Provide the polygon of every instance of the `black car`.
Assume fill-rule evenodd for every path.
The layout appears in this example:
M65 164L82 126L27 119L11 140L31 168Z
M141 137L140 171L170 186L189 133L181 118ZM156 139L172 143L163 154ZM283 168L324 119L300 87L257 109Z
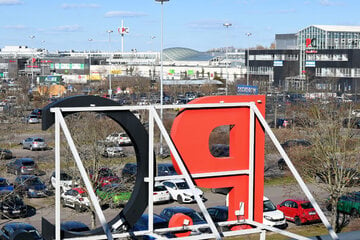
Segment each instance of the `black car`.
M137 231L142 231L147 230L150 228L148 227L149 215L147 214L143 214L134 225L134 226L129 230L134 232ZM153 214L153 229L157 229L166 228L168 227L168 221L160 216L156 214ZM141 239L156 239L153 237L144 235Z
M90 231L90 228L85 224L81 222L77 221L66 221L61 223L61 230L69 231L74 232L81 232Z
M0 218L10 218L23 217L23 218L27 216L28 210L27 205L25 205L23 201L18 195L11 192L2 192L0 198L1 198L0 207Z
M12 152L10 150L6 149L4 149L0 148L0 159L11 159L13 156Z
M207 208L207 210L210 216L215 223L221 222L228 221L228 207L226 206L214 206L216 207L211 207ZM222 229L223 231L227 231L231 229L231 226L223 226Z
M19 158L7 164L7 173L11 173L16 175L27 174L25 175L32 174L36 174L37 172L37 166L33 159L31 158Z
M42 115L42 109L36 108L38 109L34 109L30 114L31 115L35 115L39 118L41 119Z
M14 184L15 191L19 192L20 194L24 196L36 198L37 197L45 197L49 195L49 193L47 187L42 181L39 177L32 175L22 175L20 176L19 176L15 179Z
M0 239L3 240L7 240L14 239L17 235L19 233L23 233L25 232L29 234L29 240L43 240L42 236L41 235L35 227L27 223L17 222L12 222L4 225L3 226L0 230Z
M212 144L210 150L211 154L215 157L229 157L229 145L227 144Z
M178 175L172 163L159 163L158 166L158 176L163 176Z

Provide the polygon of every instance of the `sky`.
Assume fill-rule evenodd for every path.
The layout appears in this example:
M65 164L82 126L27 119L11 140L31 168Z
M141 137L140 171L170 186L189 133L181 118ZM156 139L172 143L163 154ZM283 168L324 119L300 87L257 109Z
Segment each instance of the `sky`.
M121 51L121 35L117 32L123 19L125 27L129 27L129 33L124 36L124 52L135 48L138 52L145 51L159 51L161 47L161 13L163 8L163 48L183 47L201 51L230 46L237 48L243 48L254 47L258 45L269 47L275 39L275 34L284 33L294 33L311 25L360 25L360 19L358 15L360 0L171 0L162 4L153 0L94 0L90 1L80 0L0 0L0 47L18 45L34 48L44 48L51 51L66 50L86 51L90 50L113 51ZM232 23L228 28L224 27L223 23ZM114 30L110 35L107 30Z

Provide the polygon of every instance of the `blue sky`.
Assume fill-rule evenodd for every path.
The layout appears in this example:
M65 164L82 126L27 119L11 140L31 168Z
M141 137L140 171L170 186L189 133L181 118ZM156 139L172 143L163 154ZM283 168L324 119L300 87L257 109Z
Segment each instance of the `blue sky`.
M46 48L52 51L73 49L78 51L87 50L121 50L121 38L117 31L122 19L131 32L125 36L124 45L125 52L135 48L139 51L156 51L160 50L161 28L161 4L152 0L89 0L0 0L0 48L9 45L26 45L30 47ZM310 25L360 25L358 14L360 4L359 0L172 0L164 3L164 48L173 47L186 47L201 51L227 46L232 46L238 48L260 45L268 47L273 42L276 33L294 33ZM109 45L109 35L106 31L111 29L115 32L111 34L111 42ZM233 25L227 29L222 25L229 21ZM253 33L249 38L245 35L249 32ZM36 36L32 40L29 36Z

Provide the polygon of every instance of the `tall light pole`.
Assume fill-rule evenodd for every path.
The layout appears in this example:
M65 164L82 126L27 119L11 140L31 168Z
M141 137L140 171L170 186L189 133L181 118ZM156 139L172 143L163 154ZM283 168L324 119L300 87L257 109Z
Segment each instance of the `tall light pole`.
M170 0L155 0L156 2L160 2L161 4L161 43L160 60L161 64L160 75L160 104L162 107L163 103L163 4L164 2L168 2ZM162 134L160 134L160 154L164 154L163 153ZM160 115L162 121L163 119L163 110L161 106L160 111Z
M32 58L30 62L31 62L31 91L34 86L34 77L33 66L34 68L33 63L34 63L33 60L34 57L32 53L31 56L32 54ZM35 35L30 35L29 37L32 41L35 37Z
M246 34L247 38L248 36L248 42L247 57L247 69L246 67L247 73L247 85L249 85L249 72L250 74L249 67L249 48L250 50L249 37L253 34L249 32L247 33Z
M112 98L112 93L111 78L112 64L111 59L112 61L111 46L111 33L113 33L113 30L107 30L107 32L109 36L109 55L110 53L109 60L110 69L109 72L109 88L108 93L110 98Z
M226 73L227 77L226 75L225 83L226 87L225 88L225 94L228 95L228 81L229 75L228 73L227 58L228 47L226 47L225 55L225 59ZM232 27L232 24L227 22L228 23L224 23L223 26L226 27L227 30L231 25Z
M89 80L93 80L91 78L91 48L90 46L89 55ZM93 40L94 39L90 38L87 40L91 43Z

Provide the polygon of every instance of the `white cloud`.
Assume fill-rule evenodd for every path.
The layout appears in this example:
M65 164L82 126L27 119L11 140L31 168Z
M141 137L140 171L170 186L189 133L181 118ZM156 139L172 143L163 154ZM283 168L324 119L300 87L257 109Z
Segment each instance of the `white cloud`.
M63 4L62 3L61 8L66 9L84 8L98 8L101 6L97 4Z
M147 14L140 12L121 11L110 11L105 13L105 17L139 17L146 16Z
M0 5L20 5L24 3L23 1L15 0L0 0Z
M52 31L61 32L76 32L81 30L81 26L80 26L76 24L74 25L67 25L57 26L51 29Z
M343 5L343 3L338 1L326 0L320 0L319 3L320 5L325 6L330 6Z
M3 28L8 29L21 30L27 28L23 25L6 25L4 26L3 27Z

